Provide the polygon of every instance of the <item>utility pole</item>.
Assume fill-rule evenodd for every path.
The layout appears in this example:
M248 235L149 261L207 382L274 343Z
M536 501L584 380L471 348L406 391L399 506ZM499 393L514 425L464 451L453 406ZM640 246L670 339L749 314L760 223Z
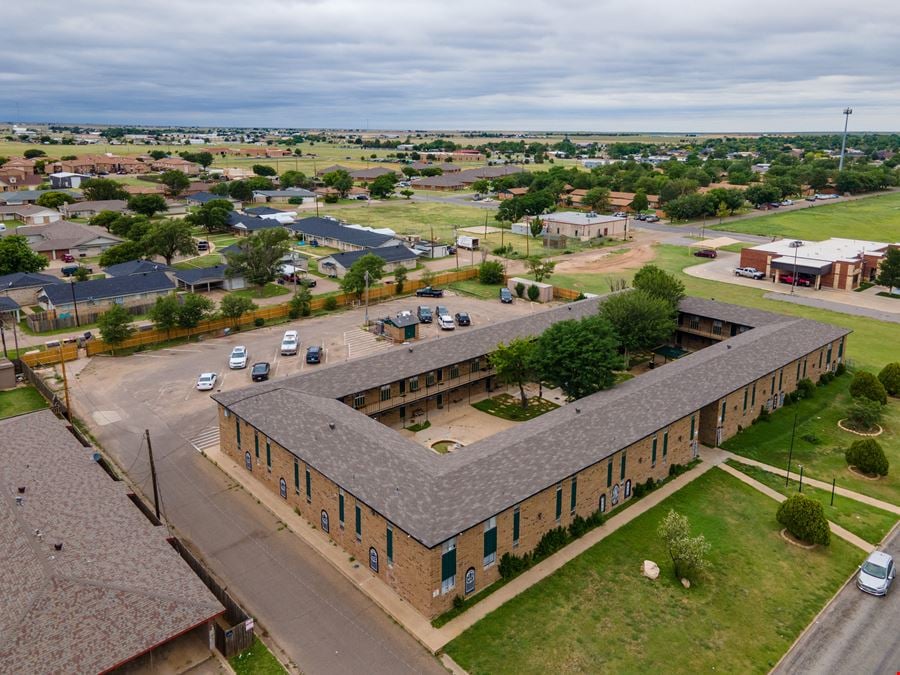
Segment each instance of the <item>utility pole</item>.
M76 295L75 290L75 281L74 278L70 285L71 292L73 303L76 322L76 327L80 328L80 322L78 312Z
M845 153L849 116L853 113L852 108L848 107L843 111L845 118L845 123L843 135L839 164L839 172L843 171Z
M68 382L67 379L67 373L62 346L63 342L60 342L59 349L60 360L62 369L66 415L66 419L71 422L70 402Z
M150 438L149 429L145 429L145 434L148 450L154 501L155 514L158 520L160 519L160 512L157 477Z

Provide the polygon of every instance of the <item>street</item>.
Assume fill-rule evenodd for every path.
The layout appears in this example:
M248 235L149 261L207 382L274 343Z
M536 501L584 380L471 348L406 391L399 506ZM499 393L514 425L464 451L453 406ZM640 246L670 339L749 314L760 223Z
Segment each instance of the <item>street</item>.
M854 580L846 586L808 632L794 647L774 672L782 675L848 673L885 674L898 672L900 668L900 605L900 583L896 582L886 597L875 597L862 592L857 588ZM896 529L880 549L889 552L897 562L900 555L900 529Z

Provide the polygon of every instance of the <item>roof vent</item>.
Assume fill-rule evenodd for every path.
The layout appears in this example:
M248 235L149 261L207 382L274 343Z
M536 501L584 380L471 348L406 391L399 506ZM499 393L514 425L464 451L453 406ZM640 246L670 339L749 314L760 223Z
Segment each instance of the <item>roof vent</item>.
M408 349L408 350L411 354L413 352L413 348L411 345Z
M576 414L579 414L581 411L581 409L577 407L575 409Z
M23 506L24 502L24 497L20 495L15 496L16 505L19 506Z
M40 529L36 529L34 530L34 534L37 538L41 539L43 536L43 534L41 530Z
M331 430L334 430L336 425L335 424L334 422L329 422L328 425Z
M26 487L24 486L19 486L18 489L18 493L20 494L24 494L26 491Z
M61 542L56 542L58 543L54 543L54 549L57 551L61 551L63 548L63 543Z

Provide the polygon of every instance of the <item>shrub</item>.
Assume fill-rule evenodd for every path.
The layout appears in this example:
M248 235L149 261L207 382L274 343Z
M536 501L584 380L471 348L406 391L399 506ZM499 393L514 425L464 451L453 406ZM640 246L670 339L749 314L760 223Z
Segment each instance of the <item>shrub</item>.
M330 296L325 299L324 304L324 309L327 311L332 311L337 309L338 303L336 297Z
M633 492L634 498L640 498L647 494L651 492L655 489L656 485L652 478L649 478L642 484L639 483L635 485ZM671 468L670 470L670 476L671 474Z
M876 430L882 418L882 407L879 402L864 398L860 398L853 401L847 410L847 424L851 429L861 432L868 432Z
M525 285L521 282L517 282L515 286L515 290L516 294L519 298L523 298L525 291Z
M830 383L835 377L834 373L830 372L824 372L820 377L818 384L824 386Z
M756 420L759 422L770 422L770 413L767 407L763 405L760 409L760 413Z
M778 508L776 517L778 522L783 526L794 536L804 542L826 545L830 544L830 529L821 503L802 494L796 494L787 498Z
M887 364L878 375L878 379L883 386L887 394L891 396L896 396L900 395L900 362L895 362Z
M861 439L852 443L845 453L845 458L848 464L855 467L866 474L884 476L888 474L889 463L879 443L873 439Z
M797 382L796 391L800 399L810 398L814 395L815 389L815 384L808 378L804 378Z
M537 300L540 296L540 289L534 285L529 285L527 292L528 298L533 302Z
M835 377L839 377L845 374L846 372L846 367L844 363L840 362L837 366L835 370Z
M813 445L817 445L820 441L819 437L812 433L808 433L801 436L801 439Z
M324 202L327 204L336 204L339 200L339 196L336 194L326 194L324 197Z
M586 299L587 296L582 292L580 292L578 296L575 299L575 301L578 301Z
M499 572L502 578L507 579L514 577L523 572L531 566L531 555L526 553L524 556L516 556L506 552L500 559L499 568Z
M849 389L851 395L855 398L865 398L879 402L883 405L887 403L887 394L884 386L880 380L874 375L867 371L858 371L854 376Z
M456 595L453 600L453 605L454 609L460 609L465 605L464 600L462 596Z
M569 526L569 534L574 539L582 536L588 531L587 521L579 515L575 515L572 522Z
M503 281L504 273L503 265L498 261L484 261L479 267L479 281L483 284L498 284Z
M259 327L261 327L265 325L265 319L261 317L258 317L254 319L254 326Z
M534 550L533 557L537 561L545 558L557 551L568 543L569 537L566 529L562 527L558 527L550 530L543 536Z

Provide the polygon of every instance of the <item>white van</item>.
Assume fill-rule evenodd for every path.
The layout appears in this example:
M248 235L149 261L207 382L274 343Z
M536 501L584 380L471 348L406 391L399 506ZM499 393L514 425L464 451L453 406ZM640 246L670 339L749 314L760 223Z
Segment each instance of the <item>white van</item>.
M280 351L281 355L294 355L298 354L299 344L298 332L294 330L290 330L285 332L281 343L281 347Z

